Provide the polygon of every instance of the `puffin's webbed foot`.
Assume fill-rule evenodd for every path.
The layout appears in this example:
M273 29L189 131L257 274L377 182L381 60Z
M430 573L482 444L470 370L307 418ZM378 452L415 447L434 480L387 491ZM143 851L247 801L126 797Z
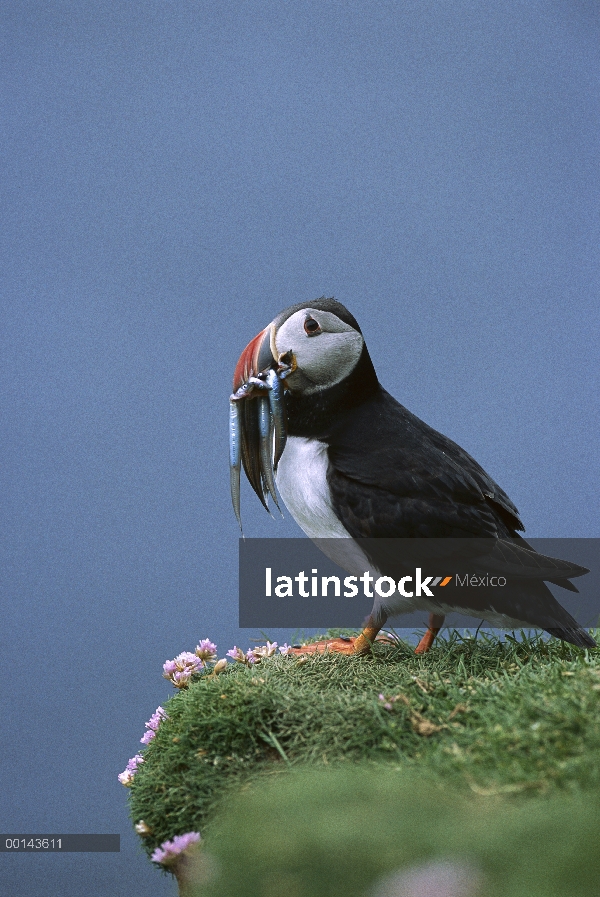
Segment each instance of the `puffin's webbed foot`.
M429 616L429 621L427 630L417 646L415 650L415 654L423 654L428 652L432 646L434 641L444 622L445 616L431 613Z
M354 638L336 638L320 641L291 649L290 653L295 655L318 654L323 654L326 652L337 653L352 656L363 656L370 653L373 644L376 640L380 627L374 627L366 626L358 637Z

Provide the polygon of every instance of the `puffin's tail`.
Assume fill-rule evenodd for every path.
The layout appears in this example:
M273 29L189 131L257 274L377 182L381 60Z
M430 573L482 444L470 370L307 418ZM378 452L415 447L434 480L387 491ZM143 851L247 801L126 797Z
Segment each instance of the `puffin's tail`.
M597 647L597 643L591 635L578 625L574 627L549 627L545 628L546 632L555 637L579 647L586 648Z
M544 581L533 579L522 579L514 583L509 593L503 598L502 610L507 616L523 621L533 627L540 628L557 638L582 648L598 647L596 641L556 599Z
M491 596L492 589L482 589L477 595L477 605L474 600L467 606L473 615L486 618L485 610L490 609L502 614L507 621L510 629L516 620L522 625L542 629L557 638L582 648L598 647L596 641L556 599L544 581L533 579L522 579L513 582L500 601L496 595Z

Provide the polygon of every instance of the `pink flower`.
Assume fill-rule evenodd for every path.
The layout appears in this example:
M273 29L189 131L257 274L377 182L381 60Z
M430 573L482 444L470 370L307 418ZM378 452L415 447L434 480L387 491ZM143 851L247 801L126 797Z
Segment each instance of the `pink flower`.
M171 680L176 688L184 688L188 686L192 675L192 671L188 670L182 671L177 671L172 675Z
M190 652L181 652L174 660L177 669L181 671L189 669L193 672L200 672L204 667L203 661L194 654Z
M174 671L175 673L177 666L174 660L167 660L163 665L163 669L164 673L163 674L165 678L169 678Z
M393 708L393 704L386 700L386 699L382 692L378 695L378 699L382 704L384 709L388 710L386 711L391 711Z
M196 647L195 652L196 656L206 663L214 661L217 656L217 646L208 639L202 639Z
M256 663L261 658L256 656L256 649L249 649L247 653L244 653L241 649L235 646L227 652L227 656L231 657L235 661L250 666Z
M118 775L119 782L127 787L130 787L133 781L135 773L138 767L144 760L143 754L138 753L128 761L126 769Z
M201 838L200 834L195 832L189 832L176 837L171 841L164 841L158 849L157 847L150 858L153 862L167 866L171 864L192 845L200 842Z
M198 656L189 652L182 652L173 660L166 661L163 665L163 677L169 679L178 688L182 688L187 686L193 674L201 672L204 668L205 664Z
M151 717L150 720L145 723L146 731L140 740L144 744L149 744L150 742L155 736L156 731L157 731L161 721L168 718L166 713L160 705Z
M273 656L275 654L277 647L277 642L270 643L268 640L266 646L262 646L251 649L252 653L256 660L265 658Z
M478 869L461 861L430 861L415 866L402 869L381 881L373 893L379 895L387 894L402 895L406 897L426 897L431 894L437 897L475 897L488 892L482 874Z
M127 768L133 772L135 772L140 764L144 762L144 756L138 752L135 756L128 761Z
M161 721L167 719L168 717L164 709L160 705L151 717L149 721L145 723L145 727L150 730L157 731Z
M281 655L285 655L284 656L289 654L291 650L291 646L286 643L285 643L279 647L279 651Z

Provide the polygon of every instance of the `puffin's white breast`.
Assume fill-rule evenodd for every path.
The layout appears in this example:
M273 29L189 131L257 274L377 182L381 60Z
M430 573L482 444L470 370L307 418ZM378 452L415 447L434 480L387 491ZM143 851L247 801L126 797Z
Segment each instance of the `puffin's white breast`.
M277 486L286 505L295 520L308 537L317 541L317 545L324 554L349 573L358 576L370 570L376 579L380 574L371 565L361 548L350 535L333 510L327 478L328 461L327 446L318 440L301 437L288 437L283 455L279 462L276 480Z
M276 478L277 487L288 509L302 530L312 539L343 538L350 538L350 535L334 513L330 499L330 494L326 476L328 466L327 445L317 440L303 437L292 436L287 439L285 449L279 463Z

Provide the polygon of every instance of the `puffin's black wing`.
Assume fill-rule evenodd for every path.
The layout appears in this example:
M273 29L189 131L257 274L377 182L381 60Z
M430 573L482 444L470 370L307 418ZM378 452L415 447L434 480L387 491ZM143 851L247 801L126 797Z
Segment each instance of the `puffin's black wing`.
M544 580L578 591L567 579L588 572L584 567L538 555L517 532L523 528L516 508L509 498L472 457L451 440L431 428L403 407L384 390L380 391L343 419L327 437L329 463L327 477L334 511L352 537L368 540L367 554L381 572L395 572L384 540L402 538L449 538L478 537L495 540L497 548L485 560L509 565L518 578L510 594L505 596L497 611L509 618L525 621L580 646L594 646L595 642L556 600L545 584ZM471 612L485 617L488 596L482 590L475 598Z
M381 388L377 393L344 418L327 439L329 460L328 480L334 509L347 530L355 537L460 537L473 536L514 538L523 527L516 508L505 493L467 452L412 414Z

